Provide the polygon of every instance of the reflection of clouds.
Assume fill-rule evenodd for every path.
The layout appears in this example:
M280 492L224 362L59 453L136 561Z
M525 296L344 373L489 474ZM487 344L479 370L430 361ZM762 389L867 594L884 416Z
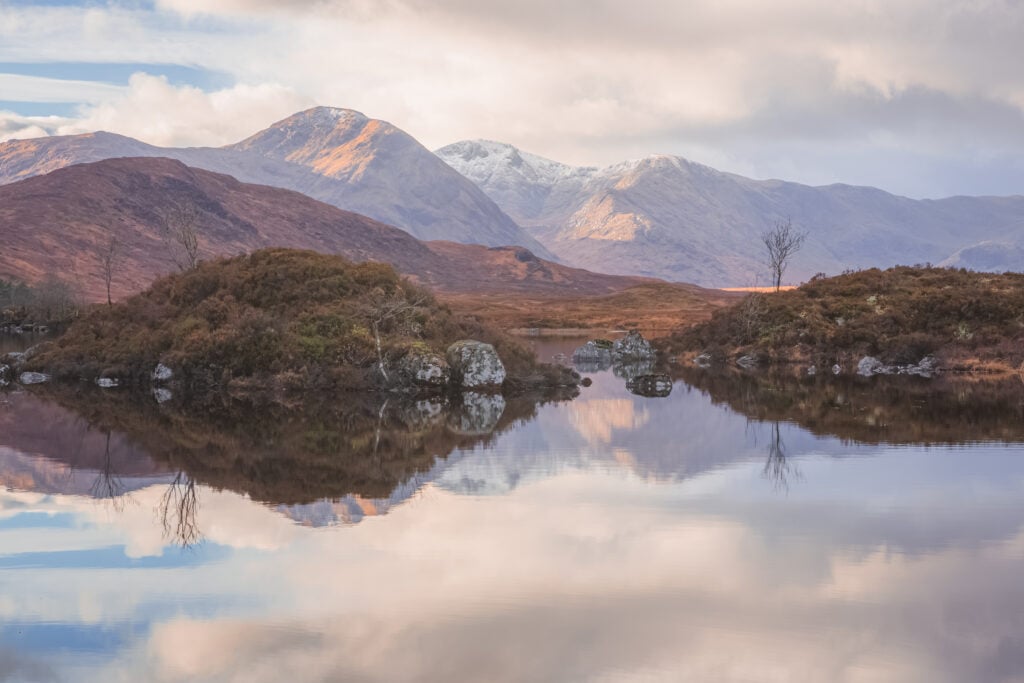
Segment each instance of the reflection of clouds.
M740 508L738 516L702 513L703 500L715 487L651 486L628 474L579 472L525 486L507 496L475 499L431 489L421 505L402 507L369 525L295 536L286 554L248 557L233 591L244 594L276 586L274 606L257 615L171 618L155 625L141 652L127 653L117 666L135 665L157 680L274 681L284 672L300 681L523 680L927 680L932 681L1013 680L1013 660L1002 653L1022 635L1019 614L1024 613L1024 589L1018 588L1024 541L1020 531L977 552L954 546L919 554L895 553L880 543L867 554L849 553L841 526L831 537L809 545L800 543L801 524L765 531ZM718 479L719 494L743 497L737 479L726 473ZM862 510L862 526L873 518L880 530L889 521ZM750 465L741 481L759 479L759 467Z

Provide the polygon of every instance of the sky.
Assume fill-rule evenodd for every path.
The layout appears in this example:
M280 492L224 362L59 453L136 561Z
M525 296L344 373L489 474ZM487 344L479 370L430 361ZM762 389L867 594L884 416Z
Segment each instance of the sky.
M875 186L917 198L963 194L1024 194L1024 3L1019 0L854 0L840 4L809 0L636 0L626 3L609 0L222 0L0 0L0 140L106 129L160 145L219 145L237 141L296 111L318 104L351 108L398 125L432 149L463 139L496 139L565 163L599 166L654 154L675 154L725 170L759 178L779 178L814 184L840 182Z

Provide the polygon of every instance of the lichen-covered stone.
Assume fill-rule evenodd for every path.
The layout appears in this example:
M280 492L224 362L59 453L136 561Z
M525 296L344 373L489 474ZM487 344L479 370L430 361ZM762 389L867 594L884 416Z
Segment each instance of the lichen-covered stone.
M656 353L648 341L636 330L632 330L623 337L614 342L612 350L612 356L614 361L635 361L652 360L656 357Z
M498 387L506 380L506 371L500 358L492 345L474 340L464 340L453 343L447 350L446 356L453 383L461 387L466 388Z
M402 360L400 366L400 374L404 380L417 386L426 387L445 387L449 382L451 373L448 363L438 354L430 352L413 352L406 355Z

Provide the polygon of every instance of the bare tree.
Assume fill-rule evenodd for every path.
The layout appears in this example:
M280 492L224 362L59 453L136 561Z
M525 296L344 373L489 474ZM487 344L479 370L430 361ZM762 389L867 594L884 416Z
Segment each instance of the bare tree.
M383 351L382 333L390 330L404 332L414 332L416 311L426 302L426 296L420 295L410 301L402 287L397 287L388 292L381 288L377 288L367 296L361 307L362 314L369 324L375 340L378 370L385 381L390 381L387 369L387 354Z
M172 260L182 272L194 269L198 263L199 247L199 231L201 212L195 204L190 202L176 203L164 212L162 218L163 238L168 245Z
M123 252L122 244L116 235L111 235L109 242L104 246L99 255L102 274L106 287L108 306L112 306L111 287L113 278L121 263Z
M802 246L809 233L794 229L791 220L787 219L783 221L778 221L773 228L762 233L761 238L767 250L768 262L772 275L774 287L777 293L780 289L783 275L792 257Z

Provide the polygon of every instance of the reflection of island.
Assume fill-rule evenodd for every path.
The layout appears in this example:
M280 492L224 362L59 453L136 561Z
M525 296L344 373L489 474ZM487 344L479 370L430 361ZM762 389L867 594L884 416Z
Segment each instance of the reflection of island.
M714 403L726 405L751 419L763 422L792 422L813 434L870 444L958 444L974 442L1024 442L1024 384L1018 379L978 383L947 376L930 380L902 377L851 378L847 377L799 377L783 374L706 371L698 368L679 367L675 371L685 382L707 394Z
M357 399L349 397L335 405L317 405L291 409L275 406L256 408L248 404L232 403L192 410L157 405L127 393L48 389L45 397L82 417L80 433L96 432L101 443L109 431L134 447L166 473L186 472L188 481L244 493L257 500L278 505L307 504L325 498L337 499L350 495L372 498L387 498L402 483L427 470L454 450L487 443L515 422L535 416L537 402L526 398L510 399L484 394L465 394L460 398L425 401ZM99 453L93 468L103 472L105 464Z

